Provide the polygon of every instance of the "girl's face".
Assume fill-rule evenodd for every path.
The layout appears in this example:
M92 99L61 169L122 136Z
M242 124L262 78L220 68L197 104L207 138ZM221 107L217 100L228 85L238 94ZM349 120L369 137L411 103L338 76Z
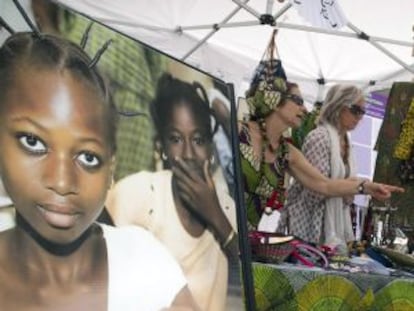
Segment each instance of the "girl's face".
M307 112L305 105L304 107L304 102L301 94L299 88L293 87L289 92L284 101L283 105L277 108L279 115L282 120L286 125L286 127L291 127L296 128L300 126L303 119Z
M365 102L363 98L361 100L357 102L352 104L348 107L344 107L341 111L339 117L339 128L344 130L346 131L350 131L356 128L356 127L362 119L365 113Z
M100 100L86 85L67 71L59 72L33 69L25 66L17 73L12 87L8 91L0 105L0 171L5 187L13 202L17 211L41 236L50 241L63 244L74 241L91 225L103 208L107 190L111 179L112 155L104 120L107 112Z
M185 104L181 103L175 105L173 109L170 123L167 125L163 139L164 145L164 150L171 164L173 164L173 159L180 156L191 168L200 169L205 160L209 159L211 155L211 143L208 138L207 134L200 124L202 123L198 120L201 116L195 116L192 110Z

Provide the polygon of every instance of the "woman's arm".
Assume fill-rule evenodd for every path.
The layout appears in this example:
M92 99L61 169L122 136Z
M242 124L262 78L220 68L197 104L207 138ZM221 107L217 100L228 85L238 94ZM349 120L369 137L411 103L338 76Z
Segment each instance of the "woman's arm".
M341 197L349 195L362 194L368 194L379 200L385 200L390 198L392 192L404 192L403 188L390 185L372 182L368 180L349 178L351 179L330 179L319 172L316 168L311 165L299 150L290 144L289 169L292 175L307 188L320 193L326 196L339 196ZM359 192L360 185L364 182L362 186L362 193Z

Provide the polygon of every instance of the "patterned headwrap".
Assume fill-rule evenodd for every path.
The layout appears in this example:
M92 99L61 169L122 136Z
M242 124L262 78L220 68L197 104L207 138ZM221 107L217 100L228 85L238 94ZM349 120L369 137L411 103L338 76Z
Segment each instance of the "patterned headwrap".
M274 59L273 60L261 61L255 72L249 91L246 94L246 100L248 105L250 116L257 119L265 118L268 115L281 103L283 95L287 92L287 87L286 76L280 60Z

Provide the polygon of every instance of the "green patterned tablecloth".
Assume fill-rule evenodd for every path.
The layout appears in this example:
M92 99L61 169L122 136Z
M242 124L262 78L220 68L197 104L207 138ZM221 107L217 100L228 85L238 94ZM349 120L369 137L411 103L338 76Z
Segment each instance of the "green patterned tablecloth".
M324 311L347 310L363 311L367 310L380 311L389 311L393 310L404 311L414 310L414 278L389 276L385 275L362 273L351 273L347 272L308 268L288 265L278 265L253 263L253 269L256 305L258 311L272 310L285 311Z

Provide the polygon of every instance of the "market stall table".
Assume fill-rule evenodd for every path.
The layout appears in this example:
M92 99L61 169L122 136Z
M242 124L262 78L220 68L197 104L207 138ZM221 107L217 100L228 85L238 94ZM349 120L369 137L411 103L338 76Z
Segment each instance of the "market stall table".
M407 273L395 271L388 275L358 272L347 272L339 270L312 268L284 263L279 265L260 263L253 263L253 268L256 305L258 311L265 310L299 311L312 310L316 311L355 310L361 311L368 310L378 311L389 310L414 310L414 279Z

